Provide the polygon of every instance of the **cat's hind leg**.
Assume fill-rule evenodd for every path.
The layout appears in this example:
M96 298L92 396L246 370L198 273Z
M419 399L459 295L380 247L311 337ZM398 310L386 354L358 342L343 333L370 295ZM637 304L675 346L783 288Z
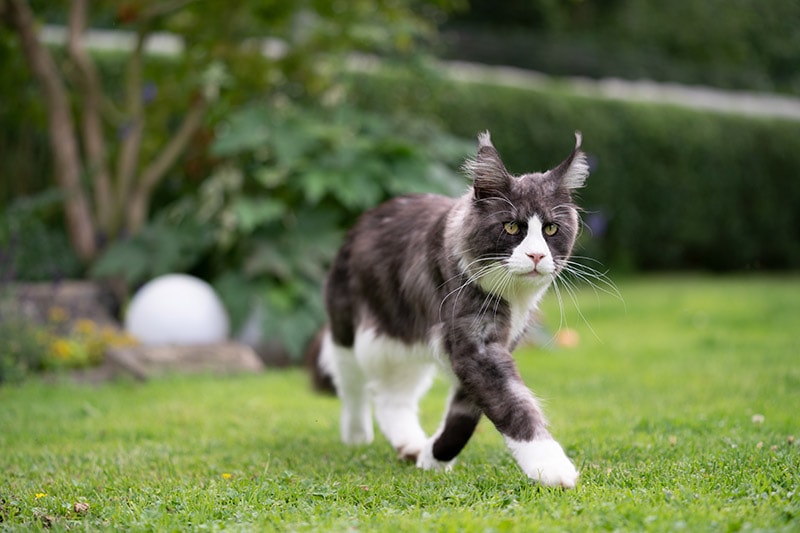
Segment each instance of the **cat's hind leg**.
M430 386L435 372L434 365L412 365L401 368L396 368L392 376L382 376L370 381L370 388L372 392L376 419L381 430L401 458L415 462L426 441L426 435L419 422L418 411L419 401Z
M322 342L319 364L323 371L331 376L342 404L341 408L340 429L342 441L347 444L364 444L373 442L374 434L367 382L363 372L355 356L354 349L341 346L334 342L330 332L326 332Z
M401 458L415 462L427 439L426 435L419 422L418 411L419 401L431 386L436 370L434 364L399 342L370 332L361 332L357 338L355 346L357 358L361 363L366 374L379 428Z

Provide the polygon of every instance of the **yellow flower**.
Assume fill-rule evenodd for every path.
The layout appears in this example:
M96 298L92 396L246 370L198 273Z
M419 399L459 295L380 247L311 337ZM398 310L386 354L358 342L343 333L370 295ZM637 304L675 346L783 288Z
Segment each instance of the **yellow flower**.
M72 347L69 341L63 338L59 338L52 342L50 346L50 350L56 358L64 360L69 359L72 351Z
M95 323L91 320L87 319L80 319L75 322L74 329L76 333L84 335L92 335L96 331L96 327Z
M225 479L230 479L232 476L232 474L225 472L227 473L222 473L222 478Z
M38 499L42 498L43 497L47 496L47 494L42 492L39 492L35 494L35 498Z

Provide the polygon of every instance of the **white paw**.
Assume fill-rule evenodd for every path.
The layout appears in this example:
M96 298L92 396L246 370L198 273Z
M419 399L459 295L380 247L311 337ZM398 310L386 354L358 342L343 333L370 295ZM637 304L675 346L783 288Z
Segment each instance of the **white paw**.
M578 472L563 450L559 443L552 439L528 441L516 441L512 439L506 438L509 449L521 468L529 477L545 486L569 488L574 488L577 482Z
M437 460L433 455L432 446L433 448L434 438L431 438L426 442L417 458L416 466L424 470L441 470L450 471L455 463L455 459L445 462Z
M395 447L396 450L400 459L408 460L416 463L416 462L422 451L425 445L425 440L420 441L415 441L400 445Z

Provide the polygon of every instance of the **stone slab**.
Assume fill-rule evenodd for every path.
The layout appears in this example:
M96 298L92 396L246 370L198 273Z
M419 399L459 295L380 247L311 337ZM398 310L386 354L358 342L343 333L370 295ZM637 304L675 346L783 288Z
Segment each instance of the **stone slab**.
M239 342L224 342L226 343L195 345L170 345L148 346L144 345L112 348L107 351L106 356L107 361L117 375L130 375L138 379L143 380L160 375L175 373L196 373L231 374L249 372L260 372L264 370L264 364L252 348Z

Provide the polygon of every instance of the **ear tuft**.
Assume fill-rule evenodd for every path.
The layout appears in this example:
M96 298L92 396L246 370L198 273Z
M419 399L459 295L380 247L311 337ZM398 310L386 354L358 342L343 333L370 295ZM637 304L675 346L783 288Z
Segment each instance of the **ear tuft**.
M571 190L583 187L589 175L589 165L585 153L580 150L582 142L582 135L580 131L575 131L576 144L572 154L555 169L552 172L556 178L560 180L561 185L569 190Z
M491 140L490 132L487 130L482 132L478 135L478 139L479 149L485 146L489 147L493 147Z
M478 135L478 148L476 156L466 161L464 165L464 170L472 179L476 199L482 199L494 196L501 196L506 193L511 183L511 177L504 166L498 153L492 144L489 131L484 131Z

